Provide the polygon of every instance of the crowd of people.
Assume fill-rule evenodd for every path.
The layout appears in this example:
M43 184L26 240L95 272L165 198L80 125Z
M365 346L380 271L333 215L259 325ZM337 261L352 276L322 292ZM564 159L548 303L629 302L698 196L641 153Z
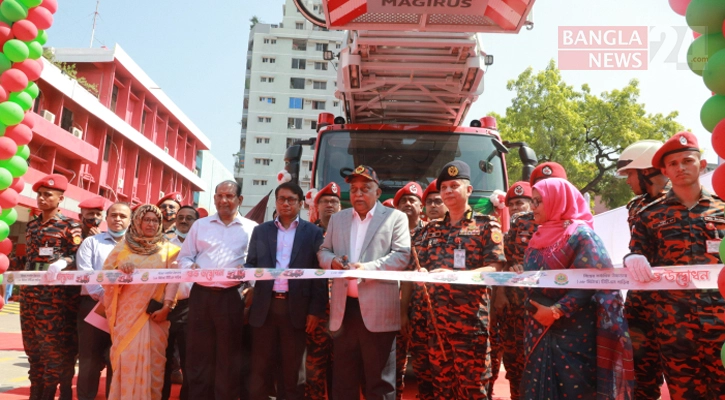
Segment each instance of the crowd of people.
M273 280L130 285L26 286L21 288L21 329L30 367L31 399L72 399L71 383L78 358L77 398L95 399L102 369L107 368L106 395L109 399L168 399L175 363L182 371L181 399L358 399L401 399L410 360L420 399L490 399L502 362L510 385L511 399L657 399L665 378L672 399L725 399L725 371L719 353L725 339L725 302L718 290L630 291L625 301L620 291L549 288L522 288L441 283L432 284L356 278L288 280L280 276ZM299 217L306 199L298 184L282 182L274 192L276 218L260 224L240 216L241 187L232 180L215 186L215 214L202 218L175 193L132 210L129 205L95 198L80 203L82 222L77 222L57 212L68 182L62 175L49 175L34 184L40 215L28 224L26 270L44 271L50 281L65 269L104 270L243 268L408 271L453 274L459 271L533 271L583 268L612 269L613 263L594 229L591 207L557 162L537 165L529 182L512 183L504 199L512 217L506 234L499 220L471 209L471 168L462 161L451 161L426 188L412 181L396 193L389 208L378 201L383 191L375 170L360 164L348 176L350 209L341 210L341 188L334 182L321 189L312 200L319 219L312 224ZM645 283L653 279L652 266L720 263L718 251L725 229L724 201L702 188L698 177L705 167L694 135L684 131L663 142L640 141L623 151L616 169L637 195L628 206L632 240L624 263L634 280ZM87 322L90 312L107 317L108 333ZM97 230L105 211L106 231Z

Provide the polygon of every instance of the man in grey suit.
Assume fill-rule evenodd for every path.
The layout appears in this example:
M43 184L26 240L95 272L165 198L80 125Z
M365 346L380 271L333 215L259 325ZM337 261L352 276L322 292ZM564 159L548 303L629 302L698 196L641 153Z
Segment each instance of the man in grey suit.
M333 335L333 400L355 399L360 397L360 377L365 374L365 395L368 400L395 400L395 337L400 328L400 295L397 281L365 279L333 279L331 302L330 329ZM354 269L380 271L406 269L410 254L410 237L407 218L402 212L382 206L378 199L381 194L377 175L371 167L360 165L345 179L350 185L350 198L353 208L344 210L332 216L323 244L318 253L320 266L325 269Z

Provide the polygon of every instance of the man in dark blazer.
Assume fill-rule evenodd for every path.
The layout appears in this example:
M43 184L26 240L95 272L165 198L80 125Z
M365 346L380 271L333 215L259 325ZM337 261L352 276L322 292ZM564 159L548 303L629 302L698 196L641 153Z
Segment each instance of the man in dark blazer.
M248 322L252 327L252 342L250 394L252 400L267 400L270 392L271 380L274 371L281 370L281 376L276 377L279 385L283 385L287 400L304 400L305 371L304 356L307 333L311 333L325 313L326 304L328 300L327 281L323 279L280 279L257 281L253 290L253 298ZM281 269L283 275L296 276L299 269L320 269L316 253L323 241L322 230L313 224L299 218L300 209L304 200L304 194L298 185L289 182L279 185L275 191L277 218L256 227L252 234L245 268L262 268ZM281 357L281 368L273 368Z

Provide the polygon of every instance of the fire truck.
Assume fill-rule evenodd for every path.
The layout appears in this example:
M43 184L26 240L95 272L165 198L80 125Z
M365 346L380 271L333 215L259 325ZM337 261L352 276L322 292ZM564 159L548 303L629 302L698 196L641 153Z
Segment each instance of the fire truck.
M435 179L443 166L453 160L462 160L471 167L474 192L469 201L475 210L486 213L494 211L489 198L494 190L505 191L508 186L505 155L516 147L523 164L522 179L527 179L537 162L535 153L524 143L510 143L503 141L496 129L496 119L489 117L473 120L467 128L462 125L469 108L483 91L485 70L493 61L493 56L485 53L480 45L478 33L518 33L525 27L531 30L533 23L529 17L534 0L322 0L321 7L313 7L304 0L293 0L300 13L313 24L322 28L346 31L342 50L337 54L327 50L324 59L337 62L338 84L335 95L342 103L345 115L319 114L316 137L293 144L285 153L285 168L296 183L299 175L300 159L305 148L314 151L311 174L311 188L321 188L334 181L341 187L343 203L347 202L349 186L343 179L359 164L371 166L378 174L384 199L392 196L409 181L416 181L425 186Z

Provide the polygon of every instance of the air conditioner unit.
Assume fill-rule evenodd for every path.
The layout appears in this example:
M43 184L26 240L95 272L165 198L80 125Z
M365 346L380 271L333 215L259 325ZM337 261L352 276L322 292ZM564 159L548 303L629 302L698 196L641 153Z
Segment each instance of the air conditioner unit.
M159 198L163 198L165 195L164 191L159 191Z
M164 151L168 154L169 152L169 148L168 147L164 147Z
M306 105L307 104L312 103L312 100L306 99L305 100Z
M73 127L71 131L72 135L80 139L82 139L83 131L80 129Z
M124 187L124 179L120 178L118 180L118 188L120 189Z
M41 116L48 121L52 123L54 123L56 118L54 114L46 110L42 110L41 112Z
M311 84L313 83L312 79L307 79L306 82L307 84Z

